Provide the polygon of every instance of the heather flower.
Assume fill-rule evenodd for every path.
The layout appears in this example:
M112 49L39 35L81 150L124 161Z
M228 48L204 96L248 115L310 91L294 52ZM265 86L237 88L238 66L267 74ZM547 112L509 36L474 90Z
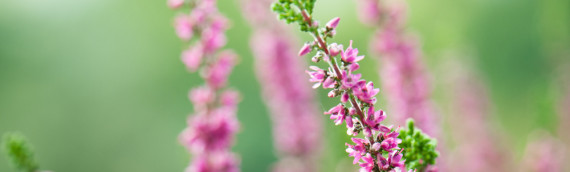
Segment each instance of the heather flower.
M361 74L346 74L346 71L343 71L341 86L344 89L349 89L355 87L360 80L361 76Z
M562 142L543 131L534 132L529 139L526 148L521 165L521 171L527 170L534 172L556 172L563 171L564 166L565 162L565 148Z
M379 90L378 88L374 88L373 82L368 82L367 84L363 84L366 82L359 82L357 87L352 91L354 91L354 95L360 100L366 103L373 104L377 101L376 100L375 95L378 94Z
M254 29L252 38L249 45L253 51L256 73L262 89L263 97L271 115L274 141L274 146L277 151L278 161L272 167L272 172L309 172L318 171L317 164L321 145L321 123L314 97L303 73L306 65L302 59L298 58L298 54L307 54L312 51L314 44L307 44L298 52L295 37L282 23L277 23L270 10L270 5L273 0L242 0L244 15ZM313 71L305 71L312 74L311 82L315 82L315 87L321 86L328 76L325 71L313 66ZM328 60L323 54L318 54L311 60L315 61ZM331 84L330 80L323 85Z
M302 56L307 54L311 52L312 48L312 45L310 44L305 44L300 50L298 54L300 55L298 56Z
M330 77L330 76L326 78L323 82L323 88L334 88L337 84L336 80L332 77Z
M204 87L199 87L194 89L190 91L189 98L194 105L196 109L205 108L208 104L212 103L215 99L215 95L214 90L209 87L206 87L202 86Z
M193 35L193 25L189 15L181 15L175 18L175 26L176 32L179 38L185 41L187 41L191 39Z
M314 71L306 71L306 73L308 73L311 78L309 81L311 82L315 82L315 84L313 86L313 88L317 88L318 87L322 84L325 79L327 75L325 71L315 66L308 67Z
M382 12L379 5L380 4L378 0L357 0L357 9L361 12L357 13L359 18L362 23L371 25L376 24L381 21L380 20L381 12Z
M455 128L448 133L450 133L456 146L448 151L449 157L446 169L450 171L457 171L459 170L468 172L489 171L506 171L510 163L506 150L499 144L501 136L495 131L488 118L492 115L490 110L492 104L489 99L487 91L483 83L468 64L467 62L456 60L457 58L444 60L447 62L442 68L446 70L441 74L448 80L445 80L445 86L451 109L449 119L450 127ZM455 71L451 73L447 71Z
M366 140L359 138L352 138L352 141L356 144L354 145L353 145L346 143L347 148L346 151L349 155L350 157L354 157L354 159L353 164L357 164L365 153L366 153L366 148L364 142L366 142Z
M392 166L403 168L404 168L404 161L402 159L402 155L401 151L403 150L400 150L400 152L393 152L388 160L389 164Z
M189 47L189 49L183 51L182 54L182 60L186 67L190 72L195 72L198 68L202 62L203 55L204 55L202 46L199 44L191 47Z
M240 100L240 93L234 90L225 90L221 95L220 101L221 105L226 107L229 108L235 108L238 103Z
M363 59L365 57L363 56L358 56L358 49L354 48L352 48L352 41L350 41L349 47L344 51L342 51L341 56L341 60L350 64L353 63L355 63Z
M205 29L202 34L202 44L204 47L204 51L208 53L212 53L216 51L218 49L226 44L226 38L224 34L224 30L223 28L218 26L219 25L212 25L212 26Z
M407 118L411 118L415 119L417 126L429 134L439 137L439 129L437 128L439 117L430 99L431 91L427 73L421 60L420 51L415 40L405 34L406 4L402 2L380 4L381 1L375 0L364 0L360 3L369 4L369 9L359 10L360 16L364 16L369 19L376 19L375 23L378 30L376 34L371 41L371 49L375 52L382 55L380 75L390 108L394 113L396 118L394 121L402 126Z
M182 6L183 4L184 6L184 0L168 0L167 3L168 6L172 9L176 9Z
M235 156L235 155L227 153L216 153L211 156L205 157L201 156L195 157L196 160L184 171L186 172L239 172L239 162Z
M238 57L229 50L219 51L227 43L224 33L227 28L227 20L217 12L215 0L197 0L192 2L190 14L179 15L175 20L175 30L180 39L191 42L189 48L182 53L182 61L190 72L200 70L205 84L191 90L188 97L194 106L194 114L188 118L188 127L179 135L179 140L193 156L192 161L185 171L189 172L239 172L239 159L230 150L235 134L239 128L236 117L237 105L240 96L237 92L226 88L228 78ZM168 0L168 6L174 9L178 8L185 4L183 0ZM194 34L197 38L192 42Z
M220 88L224 86L226 84L228 76L231 72L233 68L235 62L236 56L233 52L229 51L224 51L226 52L221 52L218 56L218 60L211 65L209 69L205 72L205 78L208 84L213 87L216 88Z
M326 28L329 29L336 29L337 25L338 26L340 19L341 18L337 17L332 19L326 24Z
M334 36L340 19L336 17L332 20L323 28L319 28L318 23L311 16L315 1L280 1L272 5L273 9L279 16L279 18L285 20L289 23L299 23L301 31L310 33L315 40L305 45L313 45L317 51L314 62L319 62L320 57L326 57L325 60L329 65L328 69L323 69L316 67L311 67L312 71L306 71L311 78L310 81L316 83L313 88L317 88L322 84L325 89L330 88L329 96L332 97L340 96L341 103L333 107L324 113L334 120L335 125L339 125L346 121L347 134L353 136L352 140L353 144L346 143L347 148L346 151L350 157L354 157L354 164L358 163L360 167L360 171L368 172L375 171L401 171L405 170L402 156L402 152L398 146L401 141L398 137L398 129L392 131L392 127L388 127L380 124L386 117L385 113L381 110L375 111L376 96L380 89L374 88L374 84L361 78L361 75L355 72L359 67L357 63L365 57L358 55L358 49L352 47L352 40L347 49L344 50L342 45L334 43L328 44L326 40ZM306 47L303 47L299 52L306 52ZM359 133L363 133L363 137L357 137Z
M375 164L374 159L370 154L371 153L367 153L366 156L362 157L362 162L359 163L359 166L363 167L359 170L365 172L371 171L375 168Z
M226 149L232 142L233 138L233 134L237 131L238 127L237 123L233 119L233 113L227 109L221 108L214 110L214 113L208 114L204 113L195 115L189 119L188 124L190 127L185 130L181 136L181 142L191 151L198 154L202 154L208 151L218 151Z
M330 56L334 56L333 57L338 55L342 50L343 52L343 46L341 45L336 44L338 43L334 43L330 44L328 48L330 52Z

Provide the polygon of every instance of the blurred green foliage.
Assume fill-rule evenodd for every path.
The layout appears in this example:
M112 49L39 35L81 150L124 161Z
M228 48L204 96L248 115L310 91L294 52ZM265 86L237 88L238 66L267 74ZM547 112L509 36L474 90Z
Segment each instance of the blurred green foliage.
M0 133L17 130L27 134L33 140L42 168L58 171L182 171L189 162L189 155L177 141L177 136L185 126L188 113L192 112L187 96L188 90L201 82L197 76L186 72L179 57L183 45L175 36L171 23L176 13L168 9L165 1L61 0L0 0ZM505 141L514 143L513 151L521 152L527 134L537 128L556 129L554 103L558 97L557 92L551 90L554 69L559 62L569 60L570 34L570 0L431 0L410 0L409 30L420 36L428 69L435 69L448 51L455 51L473 57L490 88L495 112L492 119L497 131L506 135ZM233 26L228 32L228 47L234 49L242 58L230 79L231 84L244 95L238 114L242 127L234 150L241 154L243 172L267 171L275 160L272 145L270 122L259 92L259 85L254 76L251 53L248 44L251 31L241 14L237 0L219 0L221 11L231 19ZM319 19L328 19L338 16L342 18L334 41L345 44L350 40L364 53L368 52L368 42L374 30L357 21L354 0L321 0L316 3L313 14ZM324 117L326 129L322 171L346 171L353 167L344 150L344 143L348 137L342 127L336 127ZM369 54L360 67L364 78L377 81L377 57ZM328 109L336 100L325 98L326 93L320 91L322 103L319 108ZM0 156L0 171L11 171L7 160ZM436 102L438 95L445 88L436 88ZM436 83L439 76L433 76Z
M35 171L40 167L36 161L34 156L34 152L30 144L22 134L16 133L5 133L2 138L2 151L4 151L8 158L10 158L14 167L19 170L26 172L33 172Z

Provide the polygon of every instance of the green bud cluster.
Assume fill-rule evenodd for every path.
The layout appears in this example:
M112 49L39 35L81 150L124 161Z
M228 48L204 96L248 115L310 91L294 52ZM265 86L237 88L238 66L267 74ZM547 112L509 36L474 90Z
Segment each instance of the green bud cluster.
M272 10L277 13L280 20L285 20L288 24L296 22L300 25L301 31L307 32L311 32L317 27L313 27L308 23L304 22L304 18L301 9L305 9L308 14L312 14L313 10L316 0L280 0L272 4Z
M26 172L33 172L39 169L38 163L34 160L34 154L33 150L31 146L23 135L16 133L6 133L3 137L2 147L4 152L6 152L8 156L12 161L13 164L18 170Z
M427 134L423 133L420 129L415 127L413 119L408 119L407 124L407 128L400 131L398 138L402 140L402 143L399 144L399 147L404 149L403 152L403 156L405 160L405 164L408 169L415 169L419 171L425 171L428 165L434 165L435 161L439 154L436 150L437 142L435 138L430 138Z

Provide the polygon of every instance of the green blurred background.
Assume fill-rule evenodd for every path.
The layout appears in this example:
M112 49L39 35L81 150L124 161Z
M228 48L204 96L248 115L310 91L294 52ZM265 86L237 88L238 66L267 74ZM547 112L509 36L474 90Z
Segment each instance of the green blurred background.
M186 95L189 89L201 83L195 74L187 73L179 58L183 45L174 34L172 22L176 13L167 8L165 0L142 1L128 0L1 0L0 5L0 132L19 131L25 134L34 145L42 168L59 172L72 171L182 171L189 163L189 156L177 140L177 136L185 126L186 117L192 110ZM504 139L515 153L523 150L528 133L539 127L557 133L556 105L559 93L554 81L559 64L570 60L570 0L410 0L410 30L420 36L428 69L434 71L446 71L440 68L448 52L458 52L470 57L488 85L493 106L493 119L497 131L505 135ZM233 26L228 32L229 40L228 47L234 49L242 57L229 82L245 96L239 107L238 117L242 125L234 150L242 156L242 172L267 171L275 159L267 110L261 99L259 85L255 78L249 44L251 30L241 14L237 0L219 0L221 11L233 21ZM361 52L368 52L368 41L374 30L363 25L357 20L354 0L319 0L316 9L316 16L322 23L335 16L342 18L335 41L346 44L352 39ZM334 171L351 165L344 151L345 131L324 118L325 129L325 155L321 164L323 171ZM376 58L366 58L362 67L365 78L378 82ZM0 156L0 171L12 171L5 156ZM440 95L446 89L436 87L434 96L437 103L444 103ZM322 108L331 106L333 101L324 97L321 91ZM434 81L442 80L434 75Z

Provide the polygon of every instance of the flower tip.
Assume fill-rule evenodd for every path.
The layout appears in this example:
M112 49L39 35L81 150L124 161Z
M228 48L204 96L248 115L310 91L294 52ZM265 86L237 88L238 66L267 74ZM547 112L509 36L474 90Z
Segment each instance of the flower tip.
M309 53L309 51L310 53L312 49L312 45L308 43L307 43L300 49L299 54L299 56L303 56Z
M334 29L338 26L340 19L339 17L336 17L332 19L326 24L326 27L330 29Z

